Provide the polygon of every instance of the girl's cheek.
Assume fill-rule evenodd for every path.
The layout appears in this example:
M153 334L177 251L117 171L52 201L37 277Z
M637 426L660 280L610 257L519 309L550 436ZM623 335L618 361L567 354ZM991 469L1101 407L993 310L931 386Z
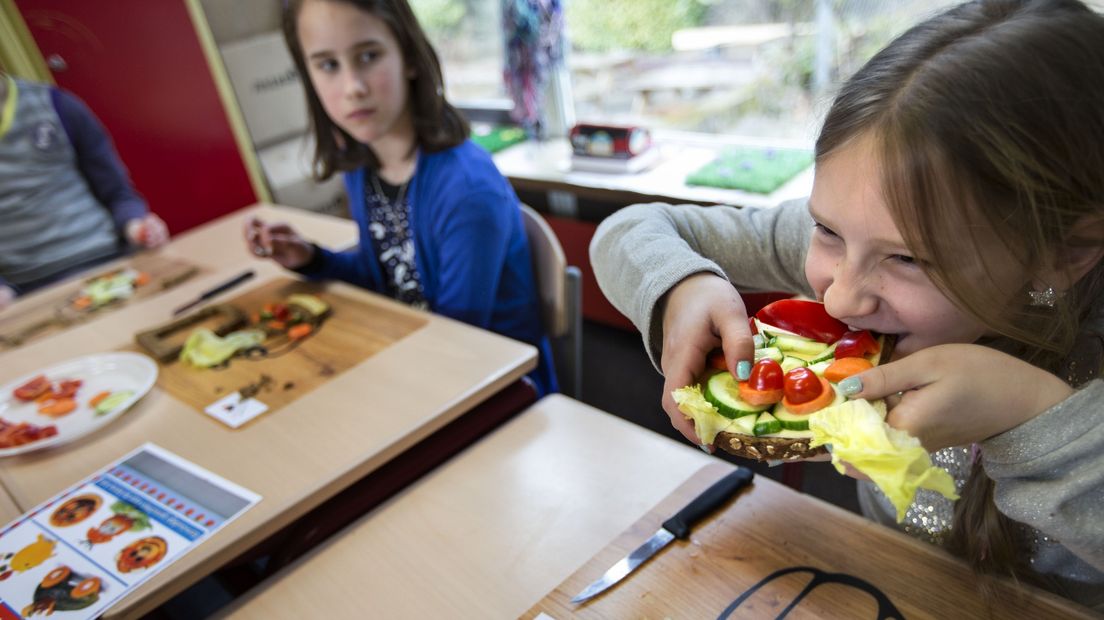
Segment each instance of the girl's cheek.
M831 265L823 253L815 249L815 245L810 247L805 264L805 275L818 301L823 301L824 295L827 289L831 284L832 280L831 273Z

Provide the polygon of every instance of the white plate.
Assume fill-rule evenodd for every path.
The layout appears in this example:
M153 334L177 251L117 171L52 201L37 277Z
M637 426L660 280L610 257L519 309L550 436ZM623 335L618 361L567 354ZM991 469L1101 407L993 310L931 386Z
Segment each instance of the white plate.
M63 362L18 378L0 388L0 417L9 422L28 422L41 427L54 424L58 431L58 435L11 448L0 448L0 457L13 455L70 442L90 433L114 420L148 392L156 380L159 369L153 360L141 353L117 352L84 356ZM22 401L14 397L13 390L41 374L53 383L63 379L78 379L84 381L75 396L78 406L73 412L55 419L39 413L36 403ZM102 391L118 392L122 390L132 391L133 395L111 411L97 416L87 401Z

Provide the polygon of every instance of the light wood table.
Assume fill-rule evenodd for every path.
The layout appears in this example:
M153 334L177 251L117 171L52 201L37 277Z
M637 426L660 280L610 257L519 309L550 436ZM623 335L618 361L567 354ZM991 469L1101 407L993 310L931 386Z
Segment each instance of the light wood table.
M320 547L235 602L218 616L235 620L318 618L515 618L706 464L717 459L561 395L551 395Z
M0 460L0 480L20 510L27 510L145 442L157 444L263 496L261 503L167 568L108 611L107 618L140 616L446 425L523 376L536 365L536 348L453 320L416 311L378 295L337 282L326 289L369 305L416 316L426 324L297 400L234 431L155 387L133 409L99 431L66 446ZM346 246L357 238L352 222L285 208L259 207L232 214L176 239L164 251L211 267L212 272L162 294L126 306L87 323L0 354L0 382L72 357L131 346L135 332L167 322L173 309L247 267L255 268L257 277L224 296L231 296L289 274L270 261L257 261L247 254L240 231L245 216L253 213L289 221L323 245Z

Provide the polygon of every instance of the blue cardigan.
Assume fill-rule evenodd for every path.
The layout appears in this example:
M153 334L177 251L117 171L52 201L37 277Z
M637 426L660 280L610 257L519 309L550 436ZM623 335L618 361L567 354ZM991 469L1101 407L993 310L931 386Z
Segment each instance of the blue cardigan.
M539 347L538 367L530 374L541 396L558 390L549 345L540 320L540 306L530 253L515 192L495 166L489 154L469 140L455 147L435 153L419 153L416 171L408 187L415 258L426 298L432 311ZM370 241L365 200L366 170L362 168L345 174L351 214L359 229L360 244L342 253L321 249L321 254L303 274L319 279L338 279L378 292L385 292L380 264Z

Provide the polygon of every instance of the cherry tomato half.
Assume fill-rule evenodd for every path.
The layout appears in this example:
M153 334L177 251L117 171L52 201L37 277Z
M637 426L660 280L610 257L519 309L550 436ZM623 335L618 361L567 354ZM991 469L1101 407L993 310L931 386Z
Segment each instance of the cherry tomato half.
M51 389L51 383L43 374L35 377L26 383L14 389L13 394L16 398L26 401L31 401Z
M811 401L821 394L824 388L818 376L812 371L805 367L793 368L785 374L783 387L785 399L795 404L799 404Z
M719 349L714 349L708 356L707 361L710 368L717 370L727 370L723 350Z
M847 357L865 357L869 355L878 353L880 350L880 346L877 341L870 332L866 330L860 331L847 331L837 343L834 355L836 359Z
M748 382L753 389L763 391L783 389L783 372L781 366L775 361L769 358L763 358L754 364L749 377Z
M822 303L805 300L786 299L773 302L760 309L756 314L756 318L765 323L823 343L830 344L836 342L848 331L845 324L827 314Z

